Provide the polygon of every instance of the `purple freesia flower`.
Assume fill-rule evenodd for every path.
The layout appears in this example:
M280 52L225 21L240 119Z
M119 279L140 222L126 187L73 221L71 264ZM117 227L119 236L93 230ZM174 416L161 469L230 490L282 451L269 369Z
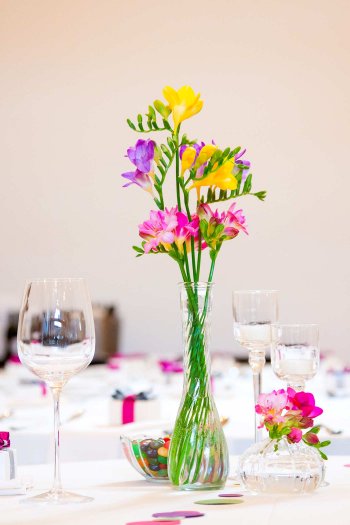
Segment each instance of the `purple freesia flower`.
M153 194L151 178L148 174L137 169L133 172L127 172L122 174L122 178L123 177L130 181L124 185L123 186L123 187L127 187L133 184L135 184L151 194Z
M155 146L154 141L149 139L145 140L139 139L134 147L130 147L127 151L127 155L130 160L136 167L140 172L145 173L149 173L151 170L152 162L154 158Z

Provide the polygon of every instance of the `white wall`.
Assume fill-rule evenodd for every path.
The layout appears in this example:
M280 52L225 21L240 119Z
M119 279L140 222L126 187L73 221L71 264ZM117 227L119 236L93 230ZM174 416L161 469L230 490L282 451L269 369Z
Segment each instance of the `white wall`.
M0 292L19 301L25 278L32 276L86 276L95 299L117 302L124 322L123 343L124 351L175 352L180 349L180 338L177 290L178 273L173 261L162 256L135 259L130 246L138 240L137 224L146 218L151 203L146 194L135 187L123 190L119 174L130 166L123 156L127 147L137 139L124 120L147 107L148 102L160 97L162 86L189 84L202 93L206 105L201 113L187 124L188 133L207 140L214 138L220 144L245 145L253 165L256 189L268 189L266 204L248 198L240 202L246 212L250 234L226 244L217 266L213 342L215 349L232 349L230 290L237 288L276 288L281 290L281 319L288 322L320 322L323 347L349 356L350 281L349 276L349 205L350 71L349 2L345 0L246 0L186 1L148 0L1 0L0 5L0 130L1 202L0 208L1 248Z

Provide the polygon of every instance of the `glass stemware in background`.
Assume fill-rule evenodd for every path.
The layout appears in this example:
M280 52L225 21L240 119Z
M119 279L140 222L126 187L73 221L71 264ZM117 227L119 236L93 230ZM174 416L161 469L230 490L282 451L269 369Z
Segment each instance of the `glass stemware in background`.
M282 324L273 327L276 343L272 350L271 357L273 370L277 377L287 382L288 387L292 387L295 391L301 391L305 389L305 381L313 378L318 371L320 355L319 348L319 329L318 325L312 324L296 324L286 325Z
M54 481L52 490L22 501L29 502L76 503L93 500L91 498L64 491L61 483L59 453L59 427L60 423L59 404L61 390L71 377L87 367L93 358L95 345L94 324L90 296L84 279L68 279L50 279L34 280L26 284L19 319L17 340L18 344L18 354L21 362L46 383L51 390L54 402L54 424L55 444Z
M234 291L233 296L234 338L242 347L249 351L249 364L253 372L254 398L254 405L257 404L258 397L261 392L261 376L262 370L265 364L265 357L266 351L271 347L273 340L273 336L272 325L278 321L278 292L275 290L250 290L248 291ZM255 441L257 442L260 438L260 432L258 428L259 419L254 406L255 422Z

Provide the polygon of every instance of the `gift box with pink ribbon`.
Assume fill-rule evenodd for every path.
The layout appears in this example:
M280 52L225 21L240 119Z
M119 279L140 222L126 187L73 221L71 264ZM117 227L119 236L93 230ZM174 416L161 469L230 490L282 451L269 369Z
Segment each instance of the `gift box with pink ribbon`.
M117 389L112 396L110 404L110 424L115 425L121 425L129 423L145 421L159 418L160 405L159 399L150 391L144 391L136 393L131 393Z

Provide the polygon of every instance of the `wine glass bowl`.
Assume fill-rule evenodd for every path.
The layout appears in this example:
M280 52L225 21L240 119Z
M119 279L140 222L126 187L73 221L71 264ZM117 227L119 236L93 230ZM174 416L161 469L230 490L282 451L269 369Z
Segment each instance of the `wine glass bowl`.
M297 391L305 390L305 381L312 379L318 371L320 358L319 343L319 327L315 324L296 324L286 325L282 324L274 327L276 343L273 348L271 356L273 370L276 376L280 379L287 382L287 385Z
M68 279L40 279L31 281L26 284L19 318L17 339L18 353L20 360L25 366L46 383L51 390L54 402L55 448L55 472L53 488L48 492L23 501L49 502L56 503L70 503L88 501L92 499L84 496L66 492L62 488L60 476L59 449L59 402L61 390L70 378L88 366L94 356L95 341L94 324L91 303L85 279Z

